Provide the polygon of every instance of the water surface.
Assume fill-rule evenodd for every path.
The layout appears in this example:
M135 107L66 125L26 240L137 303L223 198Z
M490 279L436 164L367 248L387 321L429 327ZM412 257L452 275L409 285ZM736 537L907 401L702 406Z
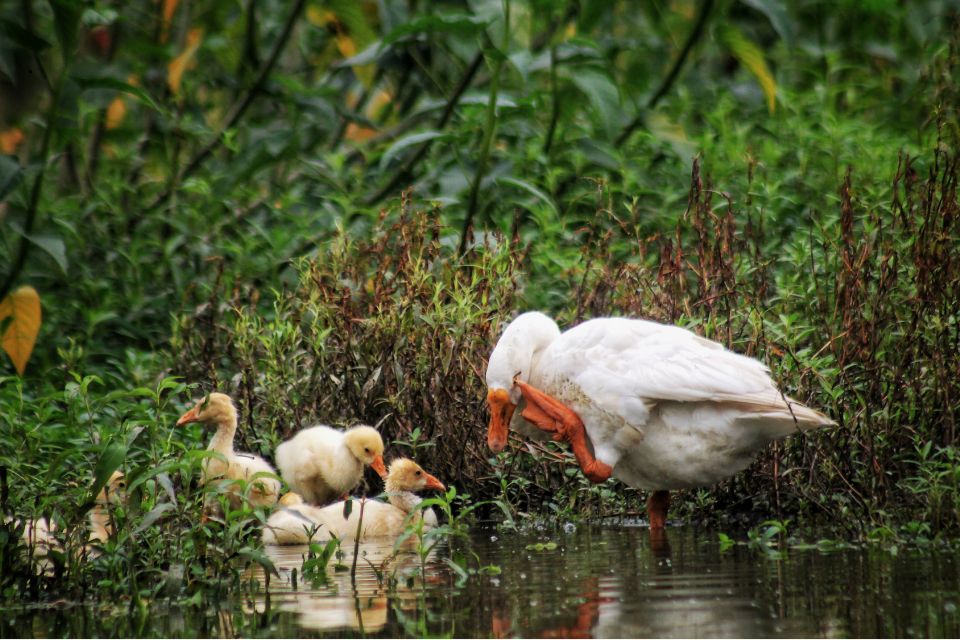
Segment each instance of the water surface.
M280 571L260 593L210 607L185 607L157 602L140 618L109 604L7 609L2 617L3 636L101 636L132 635L169 636L415 637L430 636L481 637L955 637L960 635L960 569L956 552L907 550L895 555L877 548L823 552L791 550L778 560L742 545L722 552L715 532L673 527L658 537L644 528L619 525L523 534L477 529L468 540L439 547L424 560L408 549L395 552L390 542L362 544L356 574L328 569L326 581L303 580L302 565L305 547L280 547L267 550ZM465 576L449 566L453 556L467 559L471 569L495 564L500 574L475 573ZM352 548L342 561L351 565ZM263 581L262 572L250 578Z

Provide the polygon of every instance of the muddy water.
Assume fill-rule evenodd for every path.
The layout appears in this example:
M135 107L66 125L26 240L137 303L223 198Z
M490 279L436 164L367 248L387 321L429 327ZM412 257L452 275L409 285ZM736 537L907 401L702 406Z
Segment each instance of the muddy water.
M303 547L270 548L269 554L281 573L257 594L207 608L154 605L142 620L98 612L96 606L4 612L3 635L37 636L116 635L180 636L405 637L444 636L467 637L884 637L960 637L960 564L954 552L902 551L896 555L874 548L830 552L793 550L777 560L743 545L721 552L716 533L677 527L653 538L644 527L579 527L574 530L521 534L479 530L469 540L441 546L424 559L408 549L396 553L390 543L362 545L355 575L330 567L324 576L303 576ZM473 571L465 575L449 565L457 556ZM351 552L340 561L352 565Z

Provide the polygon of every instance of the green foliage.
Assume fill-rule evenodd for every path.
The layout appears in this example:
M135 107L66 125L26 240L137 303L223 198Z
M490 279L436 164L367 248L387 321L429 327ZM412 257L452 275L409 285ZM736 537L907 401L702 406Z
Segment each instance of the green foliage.
M956 423L960 278L956 181L958 172L957 47L945 3L718 2L657 4L540 2L281 2L109 3L34 0L0 6L0 299L24 282L39 290L45 320L24 378L0 368L0 510L0 584L5 599L69 597L84 593L127 594L139 603L162 595L202 605L206 595L240 588L246 565L272 570L254 541L265 514L247 506L200 524L204 492L196 484L205 439L199 426L173 428L189 387L230 391L241 407L238 448L270 455L281 440L312 422L376 424L389 442L465 492L427 501L445 514L437 533L415 533L421 552L461 535L473 510L505 517L511 527L533 518L628 517L639 512L639 497L616 482L590 486L556 443L529 443L496 457L486 451L483 366L501 327L519 309L542 308L568 324L600 314L624 314L680 324L768 363L787 394L827 410L840 427L778 443L748 473L675 500L675 514L704 522L728 513L747 521L824 518L860 538L934 540L960 527ZM86 551L85 518L98 490L116 467L127 472L130 500L112 508L118 534L93 554ZM41 565L20 540L26 521L43 516L57 524L59 545ZM328 550L314 548L309 580L326 572ZM769 526L755 534L757 548L783 548ZM481 570L453 550L459 577Z

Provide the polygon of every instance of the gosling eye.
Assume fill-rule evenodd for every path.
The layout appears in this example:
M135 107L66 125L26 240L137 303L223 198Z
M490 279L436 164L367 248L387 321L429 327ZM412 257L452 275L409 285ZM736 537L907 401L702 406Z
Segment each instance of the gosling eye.
M364 450L365 453L369 453L369 448L367 447L365 447Z
M417 476L421 476L422 474L423 473L419 470L415 472Z

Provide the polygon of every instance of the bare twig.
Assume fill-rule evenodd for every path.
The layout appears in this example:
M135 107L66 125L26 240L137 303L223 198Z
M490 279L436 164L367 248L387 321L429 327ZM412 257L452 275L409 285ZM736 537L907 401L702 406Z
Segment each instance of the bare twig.
M58 82L52 90L52 95L45 126L39 156L39 169L31 189L23 231L20 239L16 257L11 264L10 270L0 286L0 300L4 299L19 276L25 264L30 247L29 237L32 232L36 222L41 191L46 171L51 140L58 109L61 90L67 70L62 70ZM47 75L38 56L36 61L46 79Z
M473 221L477 210L480 186L485 176L491 148L497 124L497 102L500 78L506 50L509 45L510 0L504 0L504 33L501 51L496 60L490 87L485 130L481 145L478 163L468 202L467 210L462 226L458 251L461 256L465 253Z
M652 110L657 104L668 92L676 80L693 47L699 39L706 25L710 13L714 4L714 0L705 0L701 5L695 22L680 52L669 71L657 89L647 101L646 108L635 116L616 138L614 144L619 147L642 123L646 112Z
M401 183L409 179L413 174L413 169L425 156L432 144L432 140L427 140L422 143L411 157L386 185L365 200L365 204L369 205L380 201L388 194L396 190ZM483 60L483 54L480 50L471 62L458 85L450 96L436 126L440 131L444 128L452 116L460 99L473 80Z
M306 4L306 0L297 0L289 15L281 33L267 61L263 66L253 84L240 101L235 104L218 132L201 148L178 174L168 187L152 202L146 208L151 210L159 206L169 199L180 184L203 164L202 163L217 149L223 144L224 134L236 125L261 91L289 39L290 35Z

